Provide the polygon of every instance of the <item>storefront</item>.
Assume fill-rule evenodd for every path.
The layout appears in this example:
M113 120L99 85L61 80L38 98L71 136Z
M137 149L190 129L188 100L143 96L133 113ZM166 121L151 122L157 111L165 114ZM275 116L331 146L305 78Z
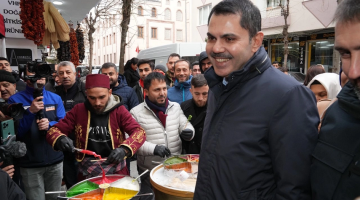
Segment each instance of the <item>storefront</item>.
M323 34L313 34L308 36L298 37L289 37L288 39L289 43L288 47L289 53L287 60L287 67L289 71L306 73L307 70L310 66L318 64L322 64L327 72L338 72L339 63L334 61L334 53L335 55L334 46L334 33L325 33ZM274 38L264 42L264 47L266 47L267 51L272 62L277 61L282 65L284 61L284 47L283 38Z

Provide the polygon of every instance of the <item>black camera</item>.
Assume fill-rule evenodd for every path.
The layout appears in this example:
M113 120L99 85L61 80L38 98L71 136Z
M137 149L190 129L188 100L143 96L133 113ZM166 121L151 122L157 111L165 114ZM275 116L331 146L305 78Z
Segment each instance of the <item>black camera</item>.
M40 59L36 59L36 60L29 62L26 64L21 64L18 66L20 75L23 73L24 73L23 78L31 81L34 82L42 78L47 78L52 76L52 74L55 70L55 65L53 64L47 64ZM36 75L27 75L26 72L27 70L29 73L33 73Z
M18 120L22 118L25 111L22 103L18 103L10 104L6 103L2 102L4 103L0 103L0 110L3 114L8 116L14 119L14 120Z

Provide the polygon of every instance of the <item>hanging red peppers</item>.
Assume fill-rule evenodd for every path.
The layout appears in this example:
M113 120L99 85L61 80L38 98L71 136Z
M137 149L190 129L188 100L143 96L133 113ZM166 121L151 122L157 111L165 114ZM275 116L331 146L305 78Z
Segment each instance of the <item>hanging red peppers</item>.
M43 14L44 10L43 0L20 0L20 4L21 12L19 16L22 21L22 27L24 34L25 38L33 41L37 45L41 45L44 36L45 30L45 25L44 18Z

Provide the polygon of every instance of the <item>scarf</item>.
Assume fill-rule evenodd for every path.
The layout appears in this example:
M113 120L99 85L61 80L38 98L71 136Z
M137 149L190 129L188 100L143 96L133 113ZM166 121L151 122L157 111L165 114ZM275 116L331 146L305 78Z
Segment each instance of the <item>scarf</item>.
M168 99L166 99L166 102L164 106L160 106L153 103L148 99L148 97L145 98L146 103L149 107L156 115L159 119L164 127L166 127L166 120L167 114L165 114L166 112L166 110L168 106Z

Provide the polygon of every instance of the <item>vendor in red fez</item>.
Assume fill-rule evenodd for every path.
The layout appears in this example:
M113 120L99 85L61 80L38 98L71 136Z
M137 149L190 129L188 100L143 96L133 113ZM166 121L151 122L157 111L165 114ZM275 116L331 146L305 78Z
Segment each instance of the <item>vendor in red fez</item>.
M88 178L100 175L102 171L99 164L101 164L107 174L121 174L128 175L129 173L125 165L124 158L133 156L146 140L146 136L144 131L138 123L134 120L121 101L121 97L112 94L112 90L110 88L108 76L100 74L93 74L86 77L86 90L87 100L83 103L78 104L70 111L66 114L65 118L50 128L46 136L47 142L52 145L55 150L68 151L76 153L76 158L79 163L79 176L83 178ZM75 131L75 147L81 149L93 151L105 158L107 157L106 161L91 162L97 158L78 152L74 152L73 141L67 136ZM125 139L125 132L129 135L129 139Z

